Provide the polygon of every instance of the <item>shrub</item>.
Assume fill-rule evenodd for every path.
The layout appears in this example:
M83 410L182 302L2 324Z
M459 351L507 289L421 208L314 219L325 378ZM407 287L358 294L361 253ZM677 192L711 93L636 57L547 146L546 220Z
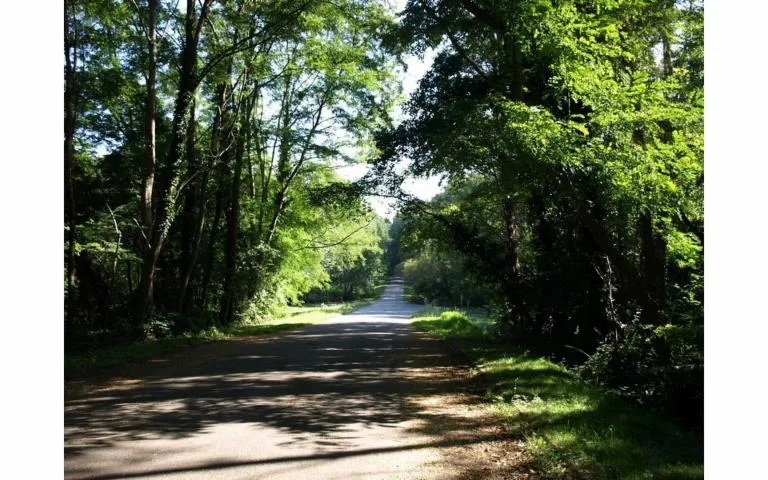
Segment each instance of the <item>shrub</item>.
M633 322L625 327L621 335L602 344L580 369L583 376L613 389L643 404L659 408L679 417L687 422L700 425L703 420L703 374L704 368L703 345L703 326L696 325L680 326L676 325L652 326Z

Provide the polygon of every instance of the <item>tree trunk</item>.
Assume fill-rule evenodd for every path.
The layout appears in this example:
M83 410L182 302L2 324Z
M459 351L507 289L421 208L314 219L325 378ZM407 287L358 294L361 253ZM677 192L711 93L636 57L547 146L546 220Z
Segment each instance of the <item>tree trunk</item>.
M202 291L199 301L200 308L204 309L207 302L207 298L209 290L215 256L214 250L219 231L221 217L223 204L223 195L218 191L216 198L215 211L208 243L206 265L203 272Z
M237 243L239 227L241 181L244 157L250 163L251 118L259 91L255 91L250 98L246 98L242 126L240 131L231 187L230 192L229 207L227 213L227 247L225 253L225 265L224 294L222 298L220 313L221 322L226 325L232 322L234 314L236 277Z
M225 325L231 323L234 315L236 266L237 252L237 242L239 222L239 204L242 166L245 146L240 144L236 155L226 216L226 224L227 228L225 256L225 272L220 312L220 321ZM246 118L244 128L248 129L248 122Z
M156 82L157 48L156 35L157 13L157 0L148 0L149 20L147 30L148 49L147 84L146 112L145 125L145 155L144 172L142 180L141 207L141 217L145 232L150 232L152 228L152 203L156 158L156 130L155 126L156 108Z
M651 301L642 313L644 323L657 324L660 320L660 315L666 305L666 249L663 237L654 230L652 217L650 212L646 210L641 214L638 227L641 243L641 262L643 275Z
M502 204L502 211L506 232L507 251L505 257L504 273L505 283L504 288L506 299L513 311L513 319L518 325L521 334L525 336L527 326L520 291L520 267L517 249L519 244L519 220L518 207L511 197L515 192L515 185L513 167L508 158L500 156L500 184L501 192L504 197ZM523 72L522 55L519 43L512 33L506 33L503 37L503 42L506 58L502 70L509 82L506 95L510 100L519 102L523 101Z
M125 261L127 262L124 262L126 272L126 276L128 285L128 292L133 291L132 265L130 261Z
M670 77L673 73L673 66L671 50L669 35L664 34L662 37L662 49L663 53L662 57L663 61L663 71L665 78Z
M197 262L199 255L201 240L202 240L207 210L203 196L196 218L196 224L191 247L188 264L185 267L185 272L180 290L178 310L183 313L189 311L191 304L192 296L189 292L189 287L194 279L197 268ZM201 189L201 197L205 192L205 184ZM207 184L207 174L205 180Z
M275 233L279 217L284 207L287 185L290 175L290 160L292 144L290 125L291 83L292 79L290 75L285 76L283 90L283 97L281 107L281 137L276 174L277 181L281 188L276 195L274 202L274 207L265 243L270 245Z
M266 245L270 245L276 232L278 220L286 205L288 192L295 178L298 174L306 159L306 155L309 149L312 138L316 131L320 121L327 97L327 92L320 98L317 112L316 110L312 126L306 136L298 159L294 165L290 165L290 151L292 147L292 142L290 141L291 133L287 128L283 131L283 140L281 144L280 159L278 165L278 180L282 186L275 199L275 207L266 241ZM289 125L289 119L288 112L285 113L284 125Z
M187 161L187 173L190 177L184 193L184 203L181 216L181 233L179 262L180 282L179 295L179 311L183 305L188 281L188 275L194 264L193 256L198 228L198 218L202 210L199 204L205 200L200 197L202 180L200 168L197 158L195 146L196 129L195 114L195 103L194 98L190 108L190 119L187 137L186 155Z
M515 277L519 274L520 266L517 250L519 242L519 221L517 207L514 201L510 200L503 201L503 207L505 219L507 244L508 248L508 264L512 273Z
M512 38L508 39L511 44L510 47L511 79L511 88L510 92L512 101L523 101L523 71L522 54L520 48L519 42Z
M65 108L64 131L64 150L65 202L65 215L68 228L67 235L67 260L66 264L67 274L67 319L71 321L75 308L75 284L76 276L75 253L76 231L76 210L73 175L74 153L74 137L76 121L76 84L75 73L77 58L77 50L76 37L71 39L69 21L73 27L76 20L74 13L74 0L70 0L65 6L64 44L65 56ZM71 7L71 17L67 16L67 6Z
M222 143L223 130L222 126L226 97L226 83L221 83L217 89L217 107L213 122L210 147L207 164L200 180L198 196L199 200L195 214L194 236L192 240L189 261L182 283L179 299L179 312L188 311L192 300L188 290L194 278L205 226L205 221L207 214L206 194L211 172L215 164L215 160L221 153L219 149ZM220 213L220 201L217 195L216 217L213 224L217 226ZM209 276L204 282L205 287L203 297L207 294L207 288ZM209 272L212 264L209 260L207 272Z
M518 324L521 334L525 334L527 329L520 291L520 266L517 251L519 243L519 218L516 205L513 200L505 199L502 206L506 231L506 235L507 246L504 265L505 273L504 277L505 281L504 289L507 300L513 310L513 319Z
M231 184L230 165L232 153L232 149L224 146L224 141L225 137L237 136L234 130L236 123L236 118L231 118L229 124L231 127L225 136L223 129L220 132L219 140L221 143L219 150L223 149L220 153L220 160L218 186L216 193L216 200L214 217L208 244L206 266L204 270L204 275L202 293L200 300L200 305L203 309L207 303L207 299L214 266L216 243L220 229L220 223L223 212L226 218L228 213ZM225 106L226 100L221 100L222 108L220 109L222 126L227 119ZM226 85L222 85L220 92L226 91ZM234 95L233 91L230 95ZM222 99L226 97L219 97ZM227 212L224 211L226 207Z
M247 159L248 172L249 190L249 194L251 198L255 198L256 196L255 177L254 173L253 164L249 156ZM257 141L257 150L260 154L261 151Z
M512 311L510 320L518 325L521 334L525 334L526 324L521 300L519 274L520 268L518 252L520 233L518 206L515 201L514 197L516 186L514 166L508 157L500 155L498 160L499 190L503 197L501 208L502 221L505 227L505 238L506 248L504 253L503 274L503 288L506 299Z

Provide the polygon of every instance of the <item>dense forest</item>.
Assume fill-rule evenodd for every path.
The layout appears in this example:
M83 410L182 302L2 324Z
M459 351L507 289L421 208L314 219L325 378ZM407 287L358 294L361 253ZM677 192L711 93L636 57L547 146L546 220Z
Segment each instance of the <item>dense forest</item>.
M415 301L489 309L495 313L497 335L578 367L582 375L643 404L652 404L700 425L703 417L703 87L703 3L691 0L409 0L401 13L387 2L358 0L243 1L66 0L64 21L65 343L71 349L258 319L285 304L342 301L369 296L389 273L403 274ZM401 96L396 70L405 55L421 55L434 50L435 62L403 105L404 120L392 121ZM402 191L408 176L441 176L446 189L428 202ZM393 222L379 217L365 201L366 196L396 198L400 209ZM370 173L354 183L339 176L338 168L353 163L369 164Z
M259 317L279 305L301 301L305 293L322 300L349 299L370 294L384 273L382 259L389 228L335 172L340 165L362 161L374 154L372 133L388 125L390 107L397 93L392 67L396 57L382 47L383 33L394 25L394 16L383 4L366 2L194 2L140 2L71 0L65 4L65 162L66 340L70 349L108 341L229 324L239 319Z

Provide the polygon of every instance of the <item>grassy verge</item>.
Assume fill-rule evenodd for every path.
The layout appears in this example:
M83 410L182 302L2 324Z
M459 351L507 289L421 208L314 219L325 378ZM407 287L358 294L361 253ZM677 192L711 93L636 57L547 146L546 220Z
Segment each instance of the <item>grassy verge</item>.
M286 314L277 318L271 318L257 324L238 324L226 329L214 327L195 333L185 333L181 335L158 339L151 339L127 344L104 347L83 354L65 355L65 378L87 377L92 374L108 371L113 369L145 363L151 358L210 342L227 340L243 336L266 335L300 328L324 321L337 314L347 314L370 303L372 299L335 304L287 307Z
M458 350L474 364L473 374L485 391L485 399L503 415L510 431L520 435L526 450L543 478L655 479L703 479L703 441L699 436L684 431L670 420L634 407L614 395L579 380L574 373L546 359L528 354L515 346L498 342L484 329L477 325L488 320L475 313L468 316L461 312L430 309L417 315L415 326L447 341L452 348Z
M383 293L386 288L387 284L381 284L374 287L374 293L372 298L374 299L380 297Z

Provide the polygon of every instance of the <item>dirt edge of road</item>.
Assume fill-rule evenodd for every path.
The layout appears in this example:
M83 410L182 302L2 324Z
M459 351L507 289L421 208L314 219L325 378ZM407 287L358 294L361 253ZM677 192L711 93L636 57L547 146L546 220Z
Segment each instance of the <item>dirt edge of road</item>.
M485 402L481 393L482 385L471 376L467 357L456 351L440 340L411 326L413 334L423 339L439 343L440 348L451 361L450 367L440 368L408 369L404 374L414 380L426 377L445 386L436 393L408 395L405 408L425 416L423 427L428 434L445 439L451 446L441 449L440 460L426 463L422 467L422 474L428 478L448 478L468 480L533 480L537 477L528 457L523 449L521 439L508 431L501 415Z

